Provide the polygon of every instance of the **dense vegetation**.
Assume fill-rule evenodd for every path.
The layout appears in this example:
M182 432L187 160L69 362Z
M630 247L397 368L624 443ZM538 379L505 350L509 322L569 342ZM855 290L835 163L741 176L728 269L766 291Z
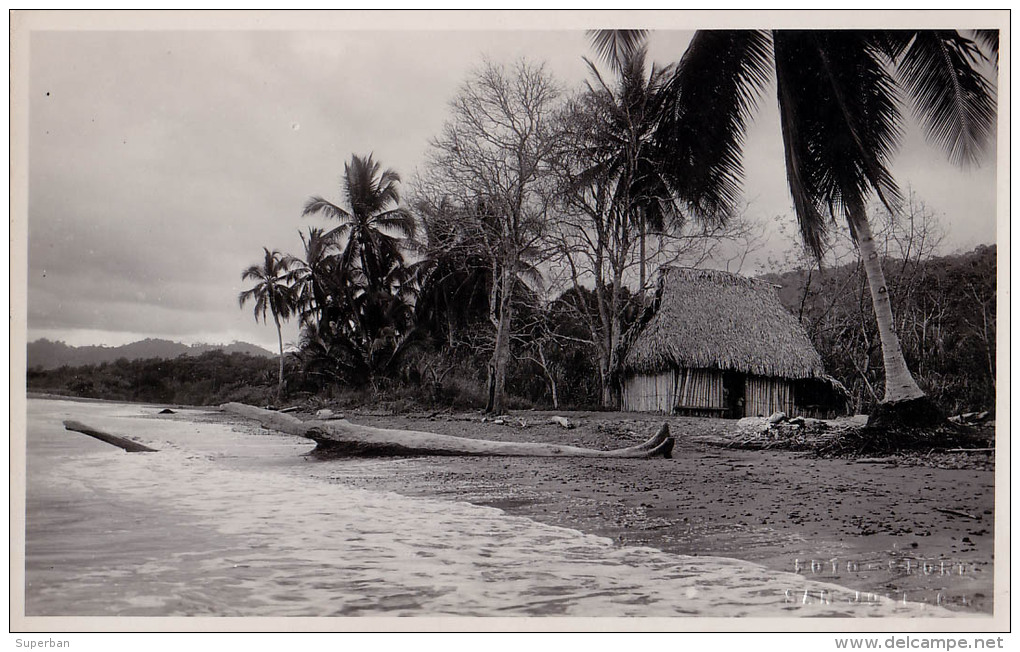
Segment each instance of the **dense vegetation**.
M996 246L982 246L969 253L940 257L928 256L915 249L915 256L884 259L897 328L906 359L920 387L948 414L995 409L996 304ZM856 412L868 413L881 398L883 380L881 351L862 267L856 262L833 268L794 271L770 277L781 287L780 296L785 306L801 320L823 358L827 371L842 381L852 393Z
M196 356L186 355L168 359L153 358L136 360L120 359L114 362L73 367L67 366L45 370L40 367L29 368L27 375L27 389L31 391L79 397L126 401L192 405L215 405L230 401L237 401L263 405L271 403L275 388L276 361L270 358L239 353L227 354L218 350Z
M971 252L939 257L889 258L884 261L894 298L898 328L907 359L921 387L950 414L995 408L996 246L981 246ZM275 402L277 363L269 358L217 351L194 356L116 362L45 370L37 366L28 372L28 390L84 397L177 404L212 405L234 400L264 405ZM827 371L842 381L851 392L856 412L868 412L881 397L882 374L881 355L863 273L857 262L830 268L797 270L767 276L778 285L782 303L801 320L823 358ZM306 372L300 349L285 357L285 370L290 400L307 398L351 404L372 400L396 407L477 408L484 404L487 353L469 341L479 328L466 319L460 326L442 332L442 342L429 338L405 358L400 373L378 379L376 389L347 383L323 383ZM557 405L566 408L598 408L601 398L594 344L585 342L584 303L594 303L592 291L568 292L551 302L543 314L519 313L508 372L508 408L552 407L554 390Z
M790 273L781 278L787 305L801 317L832 373L852 388L859 409L920 402L928 415L931 397L944 409L989 406L994 383L994 253L978 252L961 263L935 263L932 241L895 252L866 208L874 195L893 223L906 214L915 221L887 166L897 147L905 98L932 141L958 163L979 161L995 124L994 88L984 75L997 61L997 33L977 32L969 38L955 31L698 31L680 62L664 67L646 64L645 32L623 29L592 34L607 71L591 63L586 87L567 93L540 64L486 62L470 75L450 102L448 118L430 145L427 164L406 193L398 173L368 156L352 155L336 192L310 196L299 219L322 219L302 233L303 251L291 255L265 246L260 262L243 270L239 304L253 306L255 319L276 326L280 352L274 401L359 395L501 411L526 404L619 408L624 359L651 306L654 270L663 265L737 267L755 245L755 230L739 208L744 135L768 81L775 78L789 184L799 231L795 236L827 271ZM141 368L122 386L102 367L63 381L79 392L134 392L137 399L183 395L205 382L217 398L241 390L217 376L189 375L177 359L163 387ZM285 354L280 323L298 318L302 332L294 351ZM850 246L834 246L839 224L848 230ZM261 376L248 380L265 392L270 380ZM792 267L811 270L818 264L807 258Z

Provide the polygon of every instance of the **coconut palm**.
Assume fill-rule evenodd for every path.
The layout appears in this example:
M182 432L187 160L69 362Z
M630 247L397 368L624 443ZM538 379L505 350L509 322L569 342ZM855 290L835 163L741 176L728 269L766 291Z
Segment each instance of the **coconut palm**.
M337 264L336 245L335 239L327 235L324 229L311 226L306 233L300 232L304 253L303 258L287 255L286 261L289 268L288 279L296 294L297 309L301 312L302 323L314 323L317 327L321 326L331 305L331 280Z
M240 293L238 297L240 308L250 300L254 301L254 315L257 323L261 319L262 323L267 323L267 313L272 314L278 334L279 348L279 381L277 393L277 401L281 398L283 387L283 346L281 320L288 320L296 307L295 294L288 281L289 261L277 251L264 248L264 261L260 264L250 265L242 274L242 280L255 280L257 285Z
M322 215L341 223L328 231L316 231L314 243L311 232L306 244L306 263L311 263L312 253L322 258L319 297L313 297L320 306L314 339L326 340L346 352L351 377L374 383L375 376L391 365L395 353L409 332L409 290L403 248L414 234L415 224L411 213L400 205L399 175L391 169L384 169L370 156L353 155L350 162L345 165L342 188L346 209L317 195L309 199L304 208L303 215ZM310 282L311 265L301 265L300 277ZM335 246L339 253L329 253Z
M663 163L683 201L698 208L701 215L726 216L738 200L742 175L741 152L747 127L765 86L774 74L789 187L804 243L818 256L824 248L829 227L840 217L846 220L865 264L881 338L886 379L885 397L880 413L910 412L915 419L938 416L910 374L896 334L887 289L865 209L872 191L889 210L896 210L902 196L888 167L901 132L900 90L913 99L913 113L927 131L930 142L944 150L955 164L978 161L993 133L995 114L994 90L979 70L986 57L974 42L955 31L789 31L697 31L668 84L669 106L656 136L669 155ZM624 51L641 43L644 34L615 35L603 32L591 35L596 46ZM994 35L982 32L977 39L993 49L998 41Z
M392 232L405 237L414 236L414 217L400 204L399 175L391 169L381 170L381 165L372 158L353 155L350 163L345 164L343 191L349 209L345 209L319 196L310 197L304 208L303 215L321 214L342 223L325 235L338 241L346 240L342 260L347 270L355 259L359 261L369 287L373 289L381 287L394 263L403 263L400 239L387 232Z
M600 175L615 181L614 203L622 213L625 221L637 227L639 239L639 288L643 291L646 285L646 236L648 232L661 232L666 222L679 216L669 177L660 173L659 157L654 136L666 96L663 92L669 69L652 66L650 72L646 71L646 49L642 46L630 51L615 46L611 66L619 76L615 85L607 84L592 63L586 60L595 85L588 81L588 91L593 99L593 108L598 116L592 142L585 153L588 158L599 162L581 176Z

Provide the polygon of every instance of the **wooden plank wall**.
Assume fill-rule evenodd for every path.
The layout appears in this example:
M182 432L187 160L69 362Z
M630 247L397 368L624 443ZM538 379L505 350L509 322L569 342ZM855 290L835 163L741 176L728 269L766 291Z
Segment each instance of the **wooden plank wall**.
M718 408L725 408L723 396L723 373L717 370L695 369L668 370L658 374L641 374L632 376L625 380L622 399L622 409L626 411L669 413L679 412L703 416L719 416ZM784 412L789 416L796 416L800 413L795 403L792 383L783 379L754 376L747 376L745 380L744 416L768 416L778 411ZM704 413L698 412L698 408L708 408Z
M658 374L641 374L632 376L625 381L622 399L622 410L630 411L672 413L682 408L724 408L722 373L715 370L681 369L668 371ZM709 411L706 415L718 416L718 411Z
M797 416L797 411L794 401L794 395L791 383L779 378L770 378L754 376L747 376L745 382L745 416L769 416L778 411L784 412L789 416Z
M622 397L622 409L628 411L671 413L675 400L677 384L676 374L672 369L659 374L638 374L625 379Z
M687 370L680 370L678 397L675 405L680 408L691 407L709 407L720 408L725 407L723 401L723 381L722 372L704 369Z

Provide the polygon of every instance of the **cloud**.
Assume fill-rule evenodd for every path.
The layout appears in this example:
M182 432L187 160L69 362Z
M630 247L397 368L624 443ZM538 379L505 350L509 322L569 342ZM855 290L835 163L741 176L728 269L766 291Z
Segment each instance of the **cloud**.
M245 336L264 345L275 346L274 329L255 324L250 311L237 308L241 269L259 260L262 246L299 253L298 230L325 222L300 216L303 203L312 194L340 201L340 176L352 153L369 154L410 180L447 115L447 103L483 55L500 62L526 57L548 61L548 69L568 87L578 87L587 73L582 57L590 53L583 31L330 31L38 31L31 33L29 104L29 333L40 332L117 333ZM945 212L957 240L994 237L994 169L965 173L933 163L938 153L907 145L896 173ZM754 200L751 213L765 219L790 211L773 97L765 95L747 146L748 196ZM679 58L691 33L664 31L653 33L651 57L664 62ZM296 340L296 326L289 324L286 339Z

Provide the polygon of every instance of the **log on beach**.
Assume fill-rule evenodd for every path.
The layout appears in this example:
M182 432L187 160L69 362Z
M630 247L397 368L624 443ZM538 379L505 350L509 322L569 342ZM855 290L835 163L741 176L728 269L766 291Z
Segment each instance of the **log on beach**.
M87 426L79 422L71 420L66 420L62 423L67 430L79 432L123 449L128 452L157 452L157 450L146 446L129 439L94 429Z
M467 438L417 431L379 428L355 424L343 419L326 421L318 420L303 421L290 415L238 403L228 403L221 406L223 411L255 420L267 428L312 439L317 445L316 453L330 455L367 456L463 455L610 458L635 458L670 457L674 442L665 423L653 437L639 446L605 451L571 446L542 443L505 442Z

